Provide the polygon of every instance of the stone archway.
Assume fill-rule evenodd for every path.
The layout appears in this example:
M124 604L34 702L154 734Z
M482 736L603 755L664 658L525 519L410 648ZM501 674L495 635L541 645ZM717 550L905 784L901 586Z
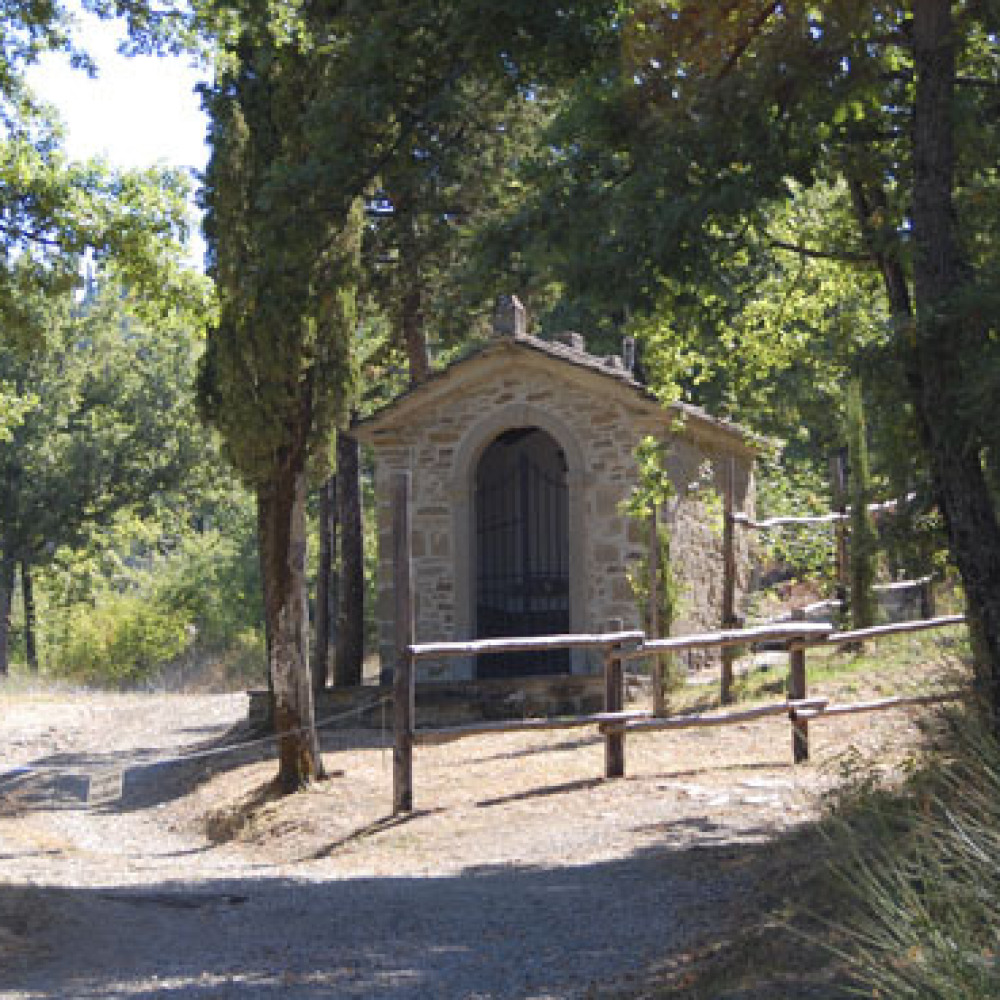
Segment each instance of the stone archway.
M569 502L566 456L556 440L538 427L519 427L503 431L483 451L476 466L474 489L475 536L476 634L478 638L563 634L570 631ZM504 653L478 657L476 675L481 678L566 673L570 670L569 650L557 650L545 653Z

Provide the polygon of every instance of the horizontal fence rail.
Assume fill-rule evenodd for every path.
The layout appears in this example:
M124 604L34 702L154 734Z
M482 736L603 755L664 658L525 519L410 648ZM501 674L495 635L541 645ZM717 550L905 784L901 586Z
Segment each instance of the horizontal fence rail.
M904 634L965 624L967 620L965 615L959 614L928 619L894 623L843 632L833 631L821 638L811 639L805 636L800 643L807 646L840 645L861 642L893 635Z
M834 632L836 627L831 623L796 622L788 625L778 624L758 626L744 629L732 629L693 635L651 640L644 642L640 647L624 654L625 659L636 659L664 652L672 652L695 649L721 648L730 646L782 641L807 640L821 641Z
M501 638L451 642L412 644L408 647L409 654L415 659L455 657L503 652L539 652L560 649L581 649L592 648L605 649L618 645L625 645L645 642L645 633L633 630L593 634L575 634L529 637Z
M961 700L963 694L957 690L924 695L904 696L894 696L863 702L836 704L829 703L817 708L801 705L797 706L791 710L790 717L793 721L803 720L805 721L881 711L889 709L937 704Z
M743 512L732 514L732 522L752 530L769 530L774 528L832 524L849 521L851 516L850 507L842 511L834 511L813 515L777 516L757 521ZM910 494L902 500L891 500L867 504L867 509L871 514L890 513L896 511L899 506L915 499L915 494Z

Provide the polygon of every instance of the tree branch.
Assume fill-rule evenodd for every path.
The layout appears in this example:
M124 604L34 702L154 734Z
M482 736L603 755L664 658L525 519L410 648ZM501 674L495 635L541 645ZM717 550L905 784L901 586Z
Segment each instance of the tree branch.
M25 240L57 249L62 249L62 243L55 239L44 235L38 231L26 229L0 221L0 232L14 240Z
M868 253L852 253L844 251L826 251L786 242L779 240L771 240L770 245L773 249L777 249L795 253L808 258L836 260L849 263L864 263L869 264L874 262L873 256Z
M740 59L780 5L778 0L772 0L756 17L751 20L743 37L738 40L734 49L715 79L721 80L733 70Z
M988 89L1000 89L1000 81L986 78L956 76L955 81L956 85Z

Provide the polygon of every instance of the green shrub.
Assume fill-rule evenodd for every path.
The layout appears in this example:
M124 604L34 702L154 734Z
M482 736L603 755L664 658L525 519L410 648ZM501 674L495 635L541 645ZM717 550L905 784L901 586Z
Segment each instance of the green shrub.
M127 686L145 681L156 675L163 666L183 653L192 640L193 635L189 620L183 615L165 608L145 594L106 594L96 606L76 605L65 614L65 640L52 649L48 666L50 673L87 684Z
M260 628L263 613L260 593L259 564L253 538L224 536L216 532L188 536L169 556L158 561L150 584L160 605L196 625L200 642L208 647L221 648L237 640L247 629Z
M760 520L771 517L827 513L830 509L829 485L823 471L810 463L772 455L762 457L757 466L757 516ZM757 533L754 540L765 569L784 568L797 579L819 580L831 583L834 577L834 531L832 523L781 528Z

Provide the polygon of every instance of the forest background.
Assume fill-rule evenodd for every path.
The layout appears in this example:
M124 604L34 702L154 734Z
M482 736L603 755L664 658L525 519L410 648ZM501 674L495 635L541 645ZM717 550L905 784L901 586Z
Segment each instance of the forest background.
M882 542L881 573L907 576L950 566L964 587L977 638L978 688L990 712L1000 706L1000 535L996 519L997 223L998 6L992 2L897 4L508 3L485 18L478 3L168 5L93 0L100 16L125 18L131 48L200 53L214 68L203 94L212 156L197 193L205 212L207 277L185 267L190 181L174 170L123 171L66 158L59 124L26 86L25 71L44 51L65 50L86 71L67 11L35 0L5 7L0 65L0 464L0 671L38 671L87 683L152 684L205 674L275 684L287 732L310 719L309 680L351 683L361 675L373 564L366 463L342 428L483 338L497 293L516 291L539 332L579 328L598 354L636 337L641 371L662 399L682 398L782 442L761 468L760 507L764 514L829 509L828 460L847 446L847 383L863 399L873 497L916 497ZM829 540L821 535L769 553L794 572L829 575ZM282 755L282 778L292 788L316 770L309 740Z

